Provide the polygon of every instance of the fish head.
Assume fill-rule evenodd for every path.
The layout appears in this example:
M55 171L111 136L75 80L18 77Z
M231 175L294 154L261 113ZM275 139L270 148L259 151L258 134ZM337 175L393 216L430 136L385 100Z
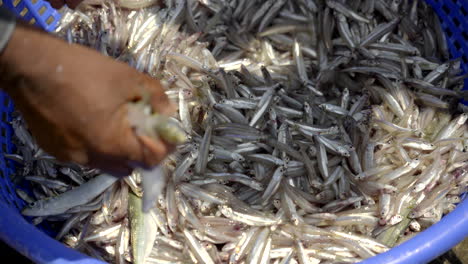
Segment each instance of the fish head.
M413 192L416 193L420 192L421 191L425 188L425 185L421 183L416 184L413 188Z
M393 215L388 222L389 225L394 225L400 223L403 219L401 215L397 214L398 215Z
M22 214L26 216L39 216L40 212L44 209L45 200L38 200L24 207L22 211Z
M409 226L411 230L416 232L420 231L421 227L419 223L417 222L418 221L412 220L409 225Z
M343 147L339 147L337 150L339 154L345 157L350 157L350 154L348 149Z
M418 167L420 163L420 159L416 158L412 160L409 164L410 167L414 169L414 168Z
M459 125L463 125L466 121L468 118L468 114L466 113L462 113L457 121L457 122Z
M319 108L323 110L327 110L328 108L326 104L322 104L318 105L318 109Z

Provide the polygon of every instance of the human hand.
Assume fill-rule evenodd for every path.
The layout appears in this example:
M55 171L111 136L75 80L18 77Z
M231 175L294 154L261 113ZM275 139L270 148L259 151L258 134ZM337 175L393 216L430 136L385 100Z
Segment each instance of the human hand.
M9 94L23 115L40 146L49 153L64 161L72 161L95 167L118 176L128 175L135 164L150 166L156 165L173 149L172 145L160 140L154 140L142 135L137 135L130 125L127 117L128 103L136 101L149 93L154 111L158 113L168 115L172 113L174 108L169 102L159 82L131 68L127 65L104 56L93 50L77 45L70 45L61 40L46 34L32 27L22 25L18 25L9 43L0 58L0 84Z
M58 9L62 7L66 4L68 7L73 9L77 7L83 0L46 0L56 9Z

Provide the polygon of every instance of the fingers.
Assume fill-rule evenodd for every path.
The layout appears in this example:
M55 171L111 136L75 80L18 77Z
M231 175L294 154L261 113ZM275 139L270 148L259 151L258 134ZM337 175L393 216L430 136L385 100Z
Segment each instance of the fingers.
M133 92L133 97L142 97L142 95L149 95L150 103L152 106L153 110L157 113L168 116L172 115L176 111L176 106L170 102L168 98L165 93L164 89L159 80L153 78L147 75L139 73L138 80L138 85L134 86L137 88Z
M101 152L100 151L91 153L89 159L89 165L93 167L98 168L102 171L113 175L119 177L127 176L131 173L133 169L139 167L147 169L159 164L172 149L172 147L160 141L157 141L145 136L139 136L129 125L125 125L124 131L116 134L116 136L119 140L114 142L110 148ZM114 153L113 155L109 153Z
M152 79L147 76L148 78L147 84L146 86L148 90L149 90L151 95L150 102L155 112L165 115L169 116L173 114L176 110L176 106L171 103L165 93L165 91L162 85L159 80Z
M131 164L135 166L142 166L151 167L160 163L166 156L168 154L174 150L175 146L166 142L163 140L157 140L145 135L137 134L134 129L130 127L128 120L123 120L125 135L125 148L129 151ZM134 84L131 94L131 98L140 98L149 95L151 105L155 112L164 115L171 115L175 112L176 108L169 100L164 91L164 89L159 81L144 74L138 73L136 86Z
M151 92L151 97L150 102L155 112L167 116L172 116L175 112L177 108L172 102L171 103L165 93L161 95L153 90L152 94Z
M51 4L53 8L58 9L62 7L66 4L69 8L74 9L84 0L46 0Z
M65 4L64 0L47 0L51 5L53 8L58 9L60 8Z
M166 142L162 140L156 140L144 135L137 135L139 140L144 147L145 157L149 157L144 161L147 165L151 167L158 164L170 153L175 149L175 146Z
M74 9L84 0L66 0L66 2L67 6L73 9Z
M114 176L119 177L123 177L127 176L131 174L133 170L133 168L124 162L118 162L117 163L115 159L109 159L109 156L101 156L97 157L93 157L88 165L94 168L98 168L101 172L108 173Z
M127 156L129 163L133 165L147 167L151 167L158 164L165 158L167 154L173 150L173 146L170 145L160 140L156 140L144 135L137 134L137 133L130 125L126 115L121 119L122 128L120 139L121 150L123 154Z

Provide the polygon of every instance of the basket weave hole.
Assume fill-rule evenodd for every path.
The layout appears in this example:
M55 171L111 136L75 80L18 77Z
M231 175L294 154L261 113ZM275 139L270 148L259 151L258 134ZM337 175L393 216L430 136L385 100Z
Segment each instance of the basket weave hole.
M54 17L53 16L49 16L46 21L46 24L49 25L54 21Z
M464 9L466 8L462 6L460 9L460 10L464 17L468 16L468 13L466 9Z
M461 46L458 40L455 40L454 43L454 45L457 50L461 50Z
M14 0L13 2L13 6L16 7L17 7L20 2L22 1L20 0Z
M29 10L28 10L25 6L21 12L20 11L20 16L23 17L27 14Z
M445 32L446 34L449 38L453 36L453 34L451 30L448 30Z
M453 19L453 23L457 26L455 27L459 27L460 25L460 20L459 22L458 18L454 17Z
M468 56L467 55L463 55L462 57L462 61L463 59L464 64L468 64Z
M442 9L447 16L450 16L450 12L451 10L449 6L445 4L443 4L442 7Z
M462 33L462 37L463 37L465 41L468 41L468 32L467 31L463 31Z
M44 5L40 7L38 11L39 14L42 15L44 14L47 9L48 8Z

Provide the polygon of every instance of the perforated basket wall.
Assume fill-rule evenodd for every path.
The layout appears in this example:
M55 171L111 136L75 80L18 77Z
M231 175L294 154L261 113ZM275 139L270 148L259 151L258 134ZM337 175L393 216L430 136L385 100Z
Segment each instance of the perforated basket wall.
M13 131L9 123L11 120L11 114L14 108L13 103L9 97L3 92L0 92L0 116L1 120L0 125L0 146L2 153L0 156L0 198L11 206L16 208L20 208L24 206L24 202L20 199L16 195L14 187L9 177L14 173L14 166L10 160L5 159L3 153L12 153L14 146L11 140Z
M13 132L10 124L8 123L12 120L11 114L14 109L13 103L6 93L0 91L0 146L2 153L0 156L0 198L5 202L15 208L21 208L24 206L24 202L16 195L14 187L9 177L14 173L14 165L12 161L5 159L3 153L12 153L14 146L11 139L11 136ZM55 29L60 20L61 16L47 1L39 0L0 0L0 6L8 9L25 21L40 27L47 31L51 31Z
M14 146L11 140L13 131L9 123L14 106L12 102L6 94L0 91L0 155L0 238L21 253L37 263L44 263L103 264L103 262L91 258L66 247L45 234L35 227L24 220L18 210L24 206L23 201L17 197L10 177L14 172L14 164L4 158L4 153L12 153ZM446 216L439 222L412 239L387 252L361 262L374 264L405 263L410 264L425 263L443 253L455 245L468 235L468 199L464 200L453 212ZM452 58L461 58L463 71L468 72L468 0L425 0L439 16L446 34L449 47ZM48 3L42 0L0 0L0 5L5 6L30 23L38 25L48 32L54 30L60 20L60 14L53 9ZM468 79L465 83L465 89L468 89Z
M0 6L4 5L3 6L13 11L17 16L22 18L25 21L38 26L42 28L47 31L51 31L55 29L61 17L59 13L53 8L50 5L47 1L39 0L0 0Z

